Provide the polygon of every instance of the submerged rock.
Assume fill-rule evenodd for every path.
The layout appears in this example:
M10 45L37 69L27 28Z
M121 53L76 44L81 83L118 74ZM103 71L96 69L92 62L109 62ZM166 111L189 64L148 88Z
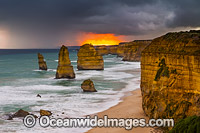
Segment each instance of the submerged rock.
M56 79L64 78L68 78L71 79L75 78L75 74L73 69L73 65L72 67L71 62L69 56L68 48L63 45L60 49L59 56L58 65L56 75Z
M51 116L53 114L51 112L47 110L42 110L41 108L40 113L40 115L43 116Z
M41 99L41 95L39 94L38 93L36 97L40 97Z
M82 88L84 92L97 92L97 90L96 90L92 80L89 79L82 82L84 83L81 84L81 88Z
M103 70L104 68L104 64L103 57L97 53L96 49L94 48L92 44L83 44L85 45L81 46L79 50L77 56L78 54L78 58L77 65L78 70Z
M47 70L47 66L45 60L44 62L44 58L42 54L38 53L38 58L39 70Z

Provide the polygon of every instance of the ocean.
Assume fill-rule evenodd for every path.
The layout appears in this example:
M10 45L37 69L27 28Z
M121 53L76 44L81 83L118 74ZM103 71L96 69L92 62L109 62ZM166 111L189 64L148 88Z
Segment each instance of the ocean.
M136 89L140 87L140 62L125 62L120 58L115 55L107 55L103 56L104 60L104 71L98 71L93 70L77 71L77 50L73 49L69 49L70 59L75 71L76 77L75 79L55 79L56 70L58 63L58 55L59 49L22 49L18 50L0 49L0 132L66 132L81 133L90 129L88 128L43 128L36 124L36 126L32 128L26 128L23 124L22 119L5 120L5 115L14 113L20 109L28 111L34 114L38 115L40 109L49 110L52 112L54 117L59 118L75 118L83 117L90 114L94 114L105 110L119 103L124 95L128 95L128 92ZM92 93L82 93L81 84L86 79L92 79L98 92ZM40 52L44 57L48 67L47 71L38 70L38 64L37 53ZM41 94L41 98L37 97L37 94Z

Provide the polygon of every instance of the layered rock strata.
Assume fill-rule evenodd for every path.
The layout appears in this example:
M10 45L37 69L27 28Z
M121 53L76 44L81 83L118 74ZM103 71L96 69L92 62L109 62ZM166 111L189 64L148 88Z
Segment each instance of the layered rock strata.
M143 103L142 104L144 112L151 118L173 118L176 120L190 116L195 115L200 116L200 31L191 31L187 32L169 33L163 36L157 38L152 41L152 43L145 48L142 53L141 66L141 83L142 99Z
M64 78L68 78L71 79L75 78L75 75L73 67L71 64L71 62L69 56L68 48L63 45L60 49L59 56L58 65L56 75L56 79Z
M124 44L125 46L123 53L120 55L124 58L121 60L126 61L140 61L141 59L141 54L145 47L149 45L151 42L151 40L135 40L135 41Z
M95 48L98 53L99 54L103 56L104 55L110 54L115 55L117 55L117 49L118 45L107 46L103 45L104 46L96 46Z
M143 49L151 43L151 40L134 40L136 41L128 42L119 43L119 45L109 46L96 46L96 48L97 52L101 55L105 55L110 54L117 55L118 57L122 57L123 59L121 60L126 61L140 61L141 57L141 53Z
M102 55L107 55L109 53L108 50L108 46L103 45L101 46L96 46L95 48L98 54L104 56Z
M88 44L83 44L85 45L81 46L78 52L77 57L78 55L77 68L79 70L103 70L104 68L104 64L103 57L97 53L96 49L92 46L94 45Z

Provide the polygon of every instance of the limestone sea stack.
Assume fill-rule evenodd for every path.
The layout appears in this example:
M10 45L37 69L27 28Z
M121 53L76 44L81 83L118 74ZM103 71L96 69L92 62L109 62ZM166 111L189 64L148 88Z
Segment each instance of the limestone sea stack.
M157 38L152 41L152 43L145 48L142 53L141 66L141 83L142 99L143 103L142 104L144 112L151 118L173 118L176 120L181 119L186 117L195 115L200 116L200 31L192 31L188 32L169 33L163 36Z
M71 66L71 60L70 62L68 48L63 45L60 49L59 56L58 65L56 75L56 79L64 78L68 78L71 79L75 78L75 74L73 68L72 64Z
M89 80L85 80L81 85L81 89L82 88L84 92L97 92L97 91L94 86L94 84L92 80L88 79Z
M45 60L44 62L44 58L42 54L38 53L38 58L39 70L47 70L47 66Z
M81 46L79 50L77 55L78 57L77 66L78 70L103 70L104 68L104 64L103 57L97 53L96 49L94 48L92 44L83 44L85 45Z

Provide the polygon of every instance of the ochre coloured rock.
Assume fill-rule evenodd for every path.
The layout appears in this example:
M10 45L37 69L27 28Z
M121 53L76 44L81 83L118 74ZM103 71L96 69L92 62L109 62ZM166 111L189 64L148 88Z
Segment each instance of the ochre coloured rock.
M19 110L14 114L13 115L12 117L14 118L15 117L24 117L30 114L28 113L30 112L25 111L21 109Z
M103 45L101 46L95 46L95 48L98 54L103 56L104 55L110 54L115 55L117 55L117 49L118 45L107 46Z
M77 66L78 70L103 70L104 68L104 64L103 57L97 53L96 49L92 46L94 45L88 44L83 44L85 45L81 46L79 50L77 55L78 57Z
M141 59L141 53L144 48L150 44L152 40L134 40L136 41L128 42L123 42L118 44L120 45L108 46L97 46L95 47L98 53L98 54L103 55L111 54L116 55L123 58L122 60L125 61L140 61Z
M81 85L81 89L82 88L84 92L97 92L97 90L96 90L92 80L88 79L89 80L85 80Z
M108 52L108 54L117 55L117 51L118 45L113 45L111 46L107 46Z
M103 45L99 46L96 46L95 48L98 54L104 56L102 55L107 55L108 54L108 50L107 46Z
M125 47L123 53L121 54L123 58L122 60L125 61L140 61L141 59L141 54L143 49L151 43L151 40L134 40L136 41L126 43L125 45L124 43Z
M47 66L45 60L44 62L44 58L42 54L38 53L38 58L39 70L47 70Z
M169 33L153 40L152 43L145 48L142 53L141 64L141 82L142 100L142 104L144 112L151 118L174 118L176 122L178 120L186 117L195 115L200 116L200 31L191 31L189 32Z
M40 113L40 115L43 116L51 116L53 114L51 112L47 110L42 110L41 108Z
M75 78L75 74L73 68L72 64L71 66L71 60L70 62L68 48L63 45L60 49L59 56L58 65L56 75L56 79L64 78L68 78L71 79Z

